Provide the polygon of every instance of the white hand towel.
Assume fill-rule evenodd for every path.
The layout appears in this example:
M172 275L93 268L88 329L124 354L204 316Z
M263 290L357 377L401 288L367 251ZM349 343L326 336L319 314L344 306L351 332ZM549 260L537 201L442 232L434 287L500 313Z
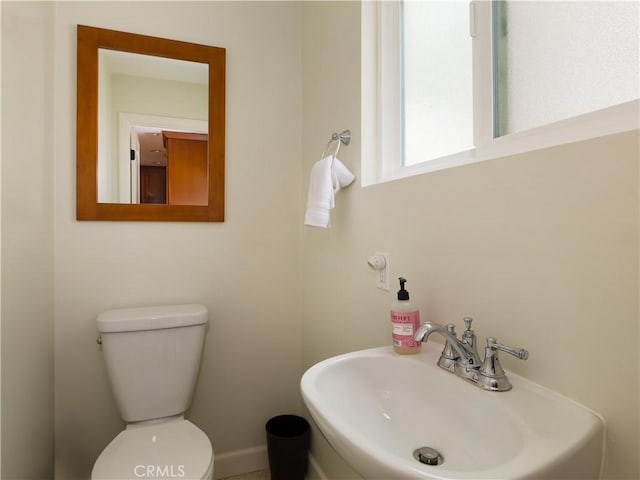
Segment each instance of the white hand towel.
M325 157L314 164L311 171L307 205L304 224L310 226L314 226L324 228L328 228L330 221L330 209L334 208L335 204L334 196L340 189L349 185L354 181L355 177L339 160L337 157Z

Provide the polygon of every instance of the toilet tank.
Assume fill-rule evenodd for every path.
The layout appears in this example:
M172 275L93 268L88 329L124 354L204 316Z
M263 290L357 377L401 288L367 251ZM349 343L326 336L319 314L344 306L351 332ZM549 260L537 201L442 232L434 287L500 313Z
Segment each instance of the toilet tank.
M205 329L208 316L206 307L198 304L188 304L111 310L101 313L97 319L105 362L113 393L122 418L127 422L133 422L163 418L184 413L190 406L196 381L204 340Z

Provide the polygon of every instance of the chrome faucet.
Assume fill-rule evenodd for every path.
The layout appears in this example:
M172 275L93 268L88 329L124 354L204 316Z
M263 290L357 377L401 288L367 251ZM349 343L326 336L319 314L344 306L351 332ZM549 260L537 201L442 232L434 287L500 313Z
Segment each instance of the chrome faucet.
M446 339L449 347L457 353L457 363L467 367L475 367L480 365L480 361L477 353L472 345L464 340L459 341L453 332L455 327L452 323L446 326L442 326L433 322L426 321L418 329L414 336L415 341L426 342L429 337L432 333L438 333Z
M428 321L424 322L415 333L414 337L416 341L426 342L432 333L438 333L445 338L446 344L438 361L438 366L484 389L495 391L509 391L512 386L499 362L498 351L503 351L524 360L528 359L528 350L501 345L494 337L488 337L484 361L481 362L477 349L477 338L471 327L472 319L467 316L464 320L466 329L463 333L462 338L458 339L455 332L455 325L451 324L444 326Z

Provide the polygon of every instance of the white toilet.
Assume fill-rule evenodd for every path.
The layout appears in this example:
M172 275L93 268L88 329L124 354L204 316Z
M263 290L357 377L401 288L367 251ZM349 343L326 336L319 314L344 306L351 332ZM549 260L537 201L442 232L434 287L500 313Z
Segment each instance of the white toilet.
M191 402L196 381L204 341L205 329L208 318L207 309L201 304L182 305L111 310L101 313L96 319L110 383L121 416L126 423L126 429L117 435L100 454L94 465L91 476L93 480L159 479L210 480L213 476L213 453L210 441L204 432L183 417Z

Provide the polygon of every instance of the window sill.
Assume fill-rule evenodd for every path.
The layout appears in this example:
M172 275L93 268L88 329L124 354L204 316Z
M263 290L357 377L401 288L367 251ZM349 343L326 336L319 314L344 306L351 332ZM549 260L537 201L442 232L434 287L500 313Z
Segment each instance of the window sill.
M376 166L377 173L365 171L367 162L362 162L363 166L362 176L373 181L363 182L363 187L436 171L537 150L623 132L640 129L640 99L625 103L525 131L507 135L494 139L474 149L404 167L399 165L390 167L385 175L381 174L380 165Z

